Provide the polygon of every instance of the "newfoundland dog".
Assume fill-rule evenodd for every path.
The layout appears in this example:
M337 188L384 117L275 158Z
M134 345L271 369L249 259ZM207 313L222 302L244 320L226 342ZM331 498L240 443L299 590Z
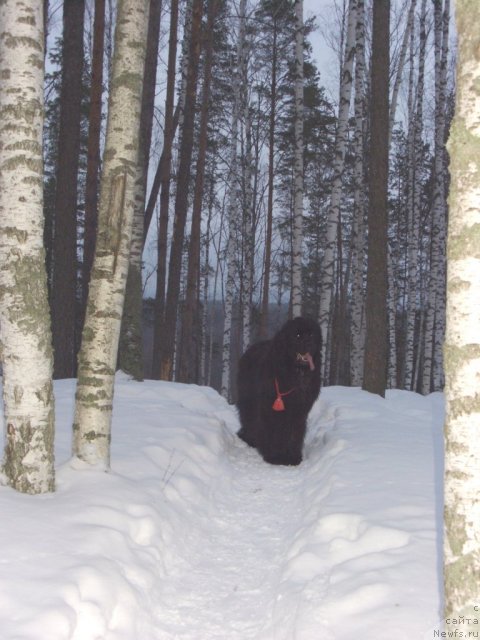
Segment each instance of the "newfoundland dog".
M307 318L298 317L287 322L272 339L254 344L244 353L239 362L238 379L238 397L237 404L241 426L238 436L251 446L256 448L267 463L285 465L298 465L302 460L302 451L308 414L320 391L320 370L321 332L317 323Z

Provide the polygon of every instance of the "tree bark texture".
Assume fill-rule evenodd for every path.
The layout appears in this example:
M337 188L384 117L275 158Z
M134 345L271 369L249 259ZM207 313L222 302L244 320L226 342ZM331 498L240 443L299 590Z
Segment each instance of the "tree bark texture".
M182 315L181 329L182 337L180 346L179 373L178 379L183 382L193 383L198 380L200 365L200 332L201 322L199 310L200 247L202 207L204 188L205 164L207 145L208 122L213 56L213 31L218 1L214 0L209 0L207 24L204 34L204 46L205 56L200 119L199 144L196 167L188 261L185 303Z
M3 367L3 393L6 442L3 469L11 486L21 492L33 494L54 490L54 401L52 384L53 362L43 235L43 162L42 155L44 62L43 5L37 0L8 0L0 5L0 162L0 357Z
M169 261L168 282L165 310L165 320L161 342L161 378L169 381L173 378L178 309L180 293L182 258L184 245L185 228L187 215L193 145L195 112L199 60L201 45L201 27L203 3L199 0L193 0L191 33L186 85L186 96L183 114L183 127L181 131L181 139L177 179L172 242Z
M80 130L82 91L82 80L84 53L83 44L84 14L84 0L75 0L64 3L62 62L63 68L60 101L60 122L55 201L54 226L53 276L52 287L52 319L54 354L54 374L56 378L65 378L74 377L76 370L76 343L75 338L77 302L76 295L77 273L77 187L80 141Z
M469 0L457 0L455 14L458 37L456 112L453 121L448 147L450 158L451 187L449 201L450 209L447 248L447 321L445 343L446 402L445 505L444 573L445 587L445 617L457 620L462 616L478 619L478 606L480 602L480 436L480 400L479 391L480 369L480 278L480 30L480 4ZM470 625L462 624L460 628L466 633L473 629Z
M117 22L115 32L115 43L99 210L98 234L86 316L79 359L79 368L75 407L73 453L83 461L108 469L110 461L111 424L114 382L121 319L129 260L134 206L134 191L137 168L139 143L139 131L148 11L148 0L121 0L118 4Z
M158 194L158 190L161 186L159 224L157 240L157 270L154 315L154 343L152 363L152 377L159 380L162 374L161 363L162 352L161 348L164 337L165 307L165 298L167 271L168 224L169 216L170 190L172 155L172 149L175 132L179 117L178 108L175 118L173 110L175 87L175 78L177 47L178 13L178 0L172 0L171 4L169 46L165 106L164 133L163 148L146 211L146 218L151 217L151 213Z
M85 217L82 274L82 315L85 315L86 306L88 295L88 286L94 257L98 212L98 194L100 163L100 142L102 109L103 75L104 42L105 32L105 0L95 0L94 28L91 79L89 123L87 149L87 168L85 202Z
M143 346L142 313L143 292L142 281L142 260L144 241L144 217L147 181L153 121L161 13L162 0L150 0L148 32L147 37L140 126L140 143L137 176L135 187L135 205L130 252L130 260L126 288L119 347L118 367L138 381L143 380Z
M353 77L353 65L355 54L356 0L349 0L347 34L345 44L345 52L341 75L338 118L335 146L335 155L333 161L333 181L330 206L328 215L324 254L322 262L322 278L320 295L319 320L323 338L322 345L322 355L323 379L327 381L329 370L329 357L327 347L332 342L329 334L331 325L332 301L335 283L335 257L339 227L341 198L343 184L342 180L347 142L347 135Z
M374 0L373 7L372 52L371 127L370 165L368 225L368 257L366 303L366 333L363 390L385 396L387 370L387 202L388 168L389 80L389 38L390 4L389 0Z
M303 0L295 0L295 30L296 34L295 47L295 124L294 128L295 138L294 185L294 214L292 248L292 291L291 295L292 317L302 316L302 255L303 233L303 209L304 187L304 137L303 133L304 125L304 39L303 34L304 30L303 17Z

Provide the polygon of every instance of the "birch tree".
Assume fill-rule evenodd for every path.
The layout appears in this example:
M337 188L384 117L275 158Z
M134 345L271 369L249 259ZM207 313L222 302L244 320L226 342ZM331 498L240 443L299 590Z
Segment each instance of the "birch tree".
M157 264L155 306L154 341L152 364L152 377L159 380L162 376L161 359L161 348L163 337L167 264L167 249L171 170L173 141L175 133L174 116L175 73L176 69L177 47L178 14L179 8L178 0L172 0L170 10L169 46L167 70L167 81L165 103L163 150L154 182L158 179L158 189L161 185L160 201L159 224L157 244ZM153 211L153 203L149 203L147 210Z
M326 379L328 372L327 347L330 324L330 316L335 277L335 257L342 190L342 175L346 152L348 123L353 77L353 66L355 51L356 0L350 0L349 5L347 31L344 59L341 76L339 106L334 159L333 160L333 181L326 236L322 270L322 280L320 296L319 321L323 336L322 351L322 365L324 369L324 379Z
M87 162L85 196L85 211L82 270L82 314L84 318L88 294L88 285L94 256L98 209L98 190L100 163L100 146L102 111L103 74L104 41L105 35L105 0L95 0L95 6L93 34L90 99L87 151Z
M464 0L457 0L455 13L459 44L458 49L456 111L453 121L449 143L451 183L447 262L447 320L445 344L446 402L445 515L444 569L445 589L445 618L477 618L480 599L480 502L478 498L480 485L480 398L478 393L480 374L480 279L480 138L480 31L480 3ZM467 631L467 625L463 623L461 629Z
M42 493L54 490L54 402L52 386L53 363L43 237L43 173L42 150L44 58L43 3L38 0L8 0L0 4L0 160L0 346L3 369L3 392L6 441L3 469L11 486L24 493Z
M160 28L160 20L162 0L150 0L148 26L140 124L139 154L135 192L135 205L130 252L130 257L120 338L118 364L121 369L139 381L143 379L143 342L142 319L142 265L145 203L153 121Z
M303 68L304 64L303 53L304 44L303 31L303 0L295 0L295 131L294 197L294 214L292 248L292 317L302 315L302 251L303 203L304 191L303 176L304 164L303 160L304 150L303 132L304 86L304 75Z
M361 383L363 374L363 361L365 334L364 303L364 289L363 285L365 256L365 203L364 176L365 172L364 161L365 115L365 9L363 0L357 0L356 29L355 78L355 91L354 106L355 122L354 145L354 207L355 215L354 222L352 256L353 272L352 295L351 330L351 384L358 387Z
M84 461L108 469L110 462L111 421L115 372L122 311L129 260L134 206L134 190L138 158L139 130L148 12L148 0L120 0L118 6L112 74L99 210L98 234L80 353L74 424L73 454Z
M237 55L235 72L233 80L233 102L231 126L231 137L229 163L230 171L229 175L228 218L228 239L226 251L227 274L225 288L225 303L222 348L222 365L221 394L228 399L230 390L230 352L232 321L233 302L236 268L235 261L236 249L238 206L238 186L239 178L237 170L239 125L241 101L241 70L243 66L243 58L245 54L246 8L246 0L240 0L238 16L239 22L237 40Z

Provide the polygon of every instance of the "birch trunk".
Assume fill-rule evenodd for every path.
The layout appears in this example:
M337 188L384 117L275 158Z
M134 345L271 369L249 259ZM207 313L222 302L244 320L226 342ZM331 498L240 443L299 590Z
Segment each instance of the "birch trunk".
M152 363L152 377L159 380L161 376L161 347L163 336L163 331L165 307L165 297L167 265L168 228L170 193L170 187L173 139L175 134L174 113L173 107L174 103L176 59L177 55L178 0L172 0L171 3L166 95L165 102L164 135L162 155L159 164L155 181L158 176L158 189L161 184L159 223L157 239L157 273L156 282L154 340ZM151 195L147 209L153 213L154 203L157 199ZM152 191L156 188L152 185Z
M43 7L37 0L10 0L0 5L0 75L2 82L0 89L0 349L3 368L3 391L6 443L3 469L11 486L19 491L31 494L42 493L54 490L54 402L52 384L53 363L43 236L43 172L42 151L44 60Z
M328 215L327 228L322 270L322 280L320 293L319 322L323 334L322 355L323 377L326 377L329 367L327 355L327 346L330 342L329 335L333 291L335 283L335 254L340 214L340 208L342 192L342 177L346 150L348 125L353 75L353 64L355 52L356 0L350 0L349 4L347 33L343 66L341 76L338 121L335 148L335 155L333 161L333 182L330 206Z
M119 347L118 367L138 381L143 380L143 340L142 321L143 299L142 276L142 264L144 229L144 217L153 120L156 82L162 0L149 0L149 18L147 38L140 126L140 143L135 192L135 205L130 252L130 260L125 293L125 297Z
M82 272L82 315L84 319L88 295L88 289L95 248L95 240L97 224L98 190L100 163L100 143L102 114L103 68L105 25L105 0L95 0L94 26L92 60L87 153L88 160L87 165L85 195L85 215Z
M352 300L351 323L351 382L353 386L360 386L362 382L365 333L364 306L364 291L365 243L365 202L364 137L365 115L365 9L363 0L357 0L356 25L355 84L354 110L355 114L354 155L354 221L352 259Z
M443 349L445 298L445 259L446 221L447 216L446 201L445 175L446 171L445 153L446 83L448 44L449 0L446 0L442 16L442 2L435 2L434 7L435 63L435 97L434 180L431 244L431 259L425 331L425 351L421 389L423 393L441 389L443 380Z
M99 211L99 227L86 316L79 359L79 366L74 423L73 454L84 461L108 469L110 460L111 426L114 380L125 287L129 261L134 205L134 191L139 148L138 144L148 11L148 0L119 0L118 7L113 65Z
M294 213L292 247L292 317L302 316L302 253L303 231L304 163L303 157L304 153L304 138L303 134L304 122L304 77L303 68L304 64L303 55L304 40L303 9L303 0L295 0L295 29L296 33L295 50L295 150L294 173Z
M242 303L242 329L241 352L245 351L251 343L251 315L254 263L254 252L255 238L253 221L254 215L254 195L252 183L253 166L250 104L248 93L248 69L247 58L245 54L244 58L243 81L244 86L243 93L243 103L245 138L244 177L244 212L243 219L244 241L243 272L242 284L243 290Z
M445 345L446 401L445 516L444 568L445 590L445 618L463 619L461 627L466 638L467 626L464 621L468 617L477 619L480 600L480 502L478 498L480 489L480 439L478 435L480 427L480 398L478 394L480 374L480 280L478 275L480 271L480 151L480 31L480 3L457 0L455 14L458 37L457 87L456 113L453 121L449 143L451 183L448 237L447 320Z
M237 58L235 74L233 81L234 101L233 106L229 165L230 169L229 178L229 195L227 215L228 237L226 252L227 274L225 288L224 321L222 347L222 362L221 395L229 400L230 388L230 365L233 300L235 284L236 267L235 263L237 242L238 194L239 175L237 166L238 162L238 138L241 96L241 84L243 61L245 53L245 32L246 0L240 0L238 16L239 22L237 41Z
M269 317L270 286L272 243L273 219L274 181L274 149L276 117L277 64L277 35L278 29L276 19L274 15L273 22L272 61L271 66L270 101L268 144L268 181L267 214L265 240L264 273L263 280L262 307L260 323L260 335L265 339L268 333Z

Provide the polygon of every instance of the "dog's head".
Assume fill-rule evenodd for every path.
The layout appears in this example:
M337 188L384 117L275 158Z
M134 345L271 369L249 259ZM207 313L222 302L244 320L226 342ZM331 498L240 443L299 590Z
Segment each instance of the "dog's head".
M278 355L283 355L283 358L287 360L289 366L295 366L296 368L314 370L320 363L321 337L321 332L317 323L309 318L298 317L287 322L274 338L274 348L281 350Z

